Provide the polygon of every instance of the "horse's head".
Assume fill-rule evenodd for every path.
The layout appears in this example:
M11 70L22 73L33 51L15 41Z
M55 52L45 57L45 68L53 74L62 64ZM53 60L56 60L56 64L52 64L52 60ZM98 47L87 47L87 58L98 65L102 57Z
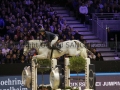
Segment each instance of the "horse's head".
M28 53L30 49L28 41L27 43L25 43L23 51L23 55L24 53L25 57Z

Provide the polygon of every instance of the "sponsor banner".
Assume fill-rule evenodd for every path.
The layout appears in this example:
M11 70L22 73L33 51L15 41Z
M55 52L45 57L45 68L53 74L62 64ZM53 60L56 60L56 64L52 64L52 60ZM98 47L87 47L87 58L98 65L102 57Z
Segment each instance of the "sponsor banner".
M97 75L96 78L96 85L95 83L96 89L94 90L119 90L120 88L120 75ZM83 89L82 90L85 88L85 82L81 80L85 79L85 77L84 76L80 76L80 79L82 79L78 81L76 74L75 76L71 76L71 78L75 79L73 81L72 79L70 85L73 86L79 86Z
M94 90L119 90L120 88L120 73L97 73L96 76L96 89ZM0 76L0 90L32 90L30 89L29 89L23 86L22 81L21 82L22 77L20 76ZM73 78L73 81L72 79L70 85L73 86L81 86L82 88L82 90L85 88L85 84L84 80L83 81L79 80L78 82L78 78L76 74L71 74L71 78ZM49 75L44 75L44 84L49 84ZM42 84L42 78L41 80L42 76L40 75L38 75L38 85ZM85 78L84 74L79 74L79 78L81 79L86 79Z
M32 90L27 88L24 86L23 87L22 80L22 76L0 76L0 90ZM44 82L45 84L49 84L49 75L44 75ZM38 75L38 85L42 84L42 75Z
M32 43L22 42L20 45L20 42L13 42L13 44L8 43L6 44L10 47L16 46L15 45L19 47L24 47L25 45L29 48L30 47L36 47L43 48L47 46L48 46L47 42L44 42L44 41L40 43ZM81 44L77 45L73 42L68 42L64 43L62 42L58 44L56 44L57 47L68 48L75 48L79 46L79 47L84 44L80 43ZM89 44L89 46L96 47L98 46L101 47L105 47L106 46L106 42L98 43L92 42L90 43L86 43L86 44L86 48L88 45L87 44ZM116 47L116 43L114 42L108 42L108 46L112 47ZM120 42L117 42L117 43L119 47Z

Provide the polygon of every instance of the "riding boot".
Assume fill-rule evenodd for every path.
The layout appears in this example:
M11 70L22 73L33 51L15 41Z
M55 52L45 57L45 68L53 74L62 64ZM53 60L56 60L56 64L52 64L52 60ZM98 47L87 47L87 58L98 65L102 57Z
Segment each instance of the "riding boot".
M51 49L53 49L54 51L54 49L58 51L59 52L61 52L60 47L61 49L61 47L57 45L53 45L52 48L49 42L48 44L48 48Z
M54 49L50 46L48 46L49 49Z
M52 49L58 50L57 51L61 52L60 48L55 45L54 46L53 44Z

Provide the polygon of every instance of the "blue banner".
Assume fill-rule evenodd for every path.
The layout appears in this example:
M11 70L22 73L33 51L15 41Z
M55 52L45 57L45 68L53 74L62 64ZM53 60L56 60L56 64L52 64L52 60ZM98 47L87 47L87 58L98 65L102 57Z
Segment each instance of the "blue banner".
M0 76L0 90L32 90L27 88L24 86L23 87L22 80L22 76ZM49 75L44 75L44 84L49 84ZM38 85L42 84L42 83L41 79L42 81L42 76L40 75L38 75L37 79L38 77Z
M118 73L96 73L96 82L95 87L96 85L96 90L119 90L120 88L120 72ZM20 76L0 76L0 90L32 90L30 89L29 89L24 86L23 87L22 80L22 75L18 75ZM70 81L72 82L69 84L72 86L79 86L83 89L81 90L84 90L85 86L85 82L83 81L78 81L77 78L78 80L77 74L72 74L70 75L72 79L73 78L75 79ZM49 84L49 75L44 75L44 84ZM38 81L38 85L42 84L42 75L38 75L37 79ZM82 80L83 79L85 78L85 74L79 74L79 76Z

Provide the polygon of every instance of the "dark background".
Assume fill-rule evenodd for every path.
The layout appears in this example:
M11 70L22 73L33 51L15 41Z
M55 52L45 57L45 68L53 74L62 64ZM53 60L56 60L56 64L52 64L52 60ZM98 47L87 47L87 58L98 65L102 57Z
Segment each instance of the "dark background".
M103 72L120 72L120 61L98 61L100 62L93 61L95 62L90 62L95 65L95 72L100 72L98 73ZM25 66L30 66L30 64L1 64L0 67L0 76L9 75L21 75L22 74L22 70L23 70ZM51 72L49 71L47 72L45 72L45 74L49 74ZM70 73L74 73L76 72L72 72ZM84 73L84 71L81 72ZM40 74L40 72L37 73Z

